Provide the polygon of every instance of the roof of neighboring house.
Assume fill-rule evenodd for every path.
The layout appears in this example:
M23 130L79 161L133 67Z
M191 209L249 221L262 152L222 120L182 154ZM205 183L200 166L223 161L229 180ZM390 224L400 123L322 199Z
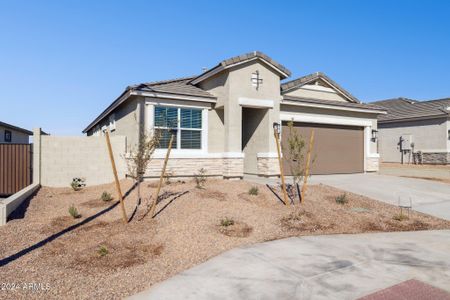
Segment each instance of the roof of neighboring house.
M288 77L292 74L286 67L278 63L271 58L265 54L259 51L255 51L233 57L222 61L217 65L194 78L189 82L193 84L197 84L200 82L222 70L235 65L249 61L255 59L260 59L264 61L273 67L282 75L282 80Z
M313 99L284 95L282 105L284 101L300 102L298 103L316 104L330 106L359 109L376 111L383 112L387 110L380 106L371 104L359 103L350 102L342 101L327 100L317 99Z
M330 78L325 74L321 72L316 72L287 82L281 83L281 87L282 95L293 89L299 88L300 87L311 82L321 79L332 86L349 100L356 103L360 103L360 101L346 90Z
M371 103L385 108L387 110L387 114L379 117L378 121L381 123L386 122L393 122L402 120L417 119L423 119L439 117L446 117L450 116L450 98L439 99L426 101L419 101L401 97L397 98L377 101Z
M0 121L0 126L2 126L16 131L21 132L28 135L33 135L33 132L20 127L19 127L6 123Z

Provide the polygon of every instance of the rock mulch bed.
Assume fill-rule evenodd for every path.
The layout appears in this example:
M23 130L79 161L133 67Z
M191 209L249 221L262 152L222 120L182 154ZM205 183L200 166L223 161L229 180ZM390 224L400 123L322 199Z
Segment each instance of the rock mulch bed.
M157 217L139 220L140 210L129 224L123 225L117 201L104 202L99 198L104 190L115 196L114 184L91 187L76 192L68 188L42 188L30 201L24 213L0 228L1 243L0 248L0 282L7 283L0 292L0 298L37 298L118 299L141 291L156 283L234 247L293 236L321 234L409 230L450 229L450 222L412 211L408 219L394 220L400 211L396 207L347 192L344 205L336 203L336 197L343 194L341 190L321 185L310 187L304 204L286 207L281 204L265 186L239 181L208 180L204 189L197 189L193 182L176 182L165 186L161 192L168 196L158 204ZM132 213L136 203L136 188L125 199L128 216ZM142 195L147 198L155 191L155 183L143 182ZM82 217L76 220L69 216L68 209L72 204L77 208ZM132 187L131 181L122 181L122 188L125 192ZM258 186L258 195L249 195L248 190L254 186ZM225 218L233 222L221 224ZM187 192L175 199L176 194Z

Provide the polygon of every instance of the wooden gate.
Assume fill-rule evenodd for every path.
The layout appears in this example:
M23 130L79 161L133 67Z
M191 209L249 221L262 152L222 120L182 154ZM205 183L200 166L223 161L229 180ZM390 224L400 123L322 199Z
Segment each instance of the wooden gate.
M8 196L13 194L31 184L32 180L32 144L0 144L0 196Z

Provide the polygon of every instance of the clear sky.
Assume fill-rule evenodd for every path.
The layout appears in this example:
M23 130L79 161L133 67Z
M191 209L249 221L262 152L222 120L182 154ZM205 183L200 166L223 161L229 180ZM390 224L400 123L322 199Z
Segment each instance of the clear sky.
M0 1L0 120L30 129L39 126L52 134L65 135L79 135L86 126L130 84L199 74L202 67L212 67L222 59L259 49L294 72L291 79L317 71L324 72L364 102L401 96L422 100L427 99L450 97L450 1L285 1L89 1Z

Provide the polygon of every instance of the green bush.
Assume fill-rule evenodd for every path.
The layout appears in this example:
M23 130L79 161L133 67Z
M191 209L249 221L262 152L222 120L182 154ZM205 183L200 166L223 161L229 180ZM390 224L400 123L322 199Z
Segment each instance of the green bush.
M101 200L102 200L106 202L108 202L112 200L113 199L110 193L109 193L105 191L104 191L101 196Z
M74 205L71 205L68 210L69 213L74 219L79 218L81 217L81 213L80 215L77 209Z
M221 226L226 227L233 225L235 224L233 223L235 223L233 219L227 217L223 219L222 219L220 223Z
M86 186L84 178L73 178L72 183L71 181L70 185L74 191L78 191L82 189L82 188Z
M258 195L259 189L258 191L258 187L254 186L250 188L248 192L249 195L254 195L254 196Z
M348 201L346 193L342 194L336 197L335 199L336 203L340 204L344 204L348 203Z
M107 255L108 253L109 255L109 251L106 246L102 245L101 245L98 250L97 252L99 256L103 257Z

